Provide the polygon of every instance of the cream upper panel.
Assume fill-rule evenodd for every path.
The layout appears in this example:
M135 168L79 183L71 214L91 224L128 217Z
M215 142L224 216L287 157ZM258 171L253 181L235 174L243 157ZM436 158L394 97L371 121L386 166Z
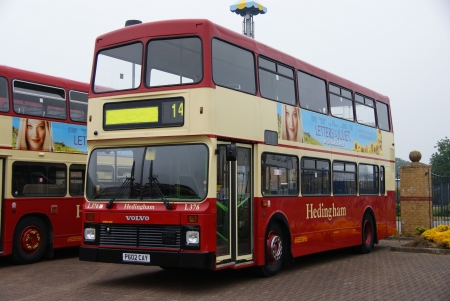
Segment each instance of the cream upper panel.
M9 116L0 115L0 127L3 131L2 135L0 135L0 148L11 148L12 146L12 118Z
M218 86L214 88L199 88L115 96L93 98L89 100L88 114L91 119L88 123L88 140L92 143L99 143L103 145L109 141L117 139L123 140L120 145L144 143L141 138L154 138L208 135L260 143L264 142L264 131L269 130L278 133L278 145L301 149L303 155L313 155L316 151L329 158L350 159L355 160L376 161L381 159L387 162L394 161L394 141L393 134L323 115L319 115L305 110L299 110L298 131L304 136L296 141L289 141L282 136L282 105L278 102ZM169 97L182 97L184 101L184 126L103 131L103 107L105 103L171 98ZM346 149L335 146L317 140L326 138L324 128L321 132L322 136L316 134L316 140L309 138L325 122L338 124L326 126L330 130L335 130L341 127L354 128L347 133L357 138L347 139ZM365 140L357 137L359 131L367 132L370 138ZM323 143L313 144L314 141ZM133 138L140 139L133 142Z
M181 90L134 94L105 97L92 98L89 100L88 113L88 141L119 139L127 139L149 137L183 136L188 135L201 135L214 133L214 114L215 106L213 89L209 88L201 88L197 89L185 89ZM167 98L182 97L184 100L184 126L137 129L115 130L107 131L103 130L103 107L105 103L146 100ZM97 135L93 134L97 131Z

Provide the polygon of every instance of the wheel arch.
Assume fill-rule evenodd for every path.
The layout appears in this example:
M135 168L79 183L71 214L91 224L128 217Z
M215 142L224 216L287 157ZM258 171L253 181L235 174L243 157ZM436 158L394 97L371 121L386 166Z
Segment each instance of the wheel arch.
M35 213L29 213L22 216L21 216L14 227L14 229L13 234L15 231L17 226L23 219L28 218L34 217L38 218L44 222L46 229L46 233L48 237L47 246L46 251L44 255L45 258L49 258L53 257L54 245L54 235L52 223L47 215L42 213L38 213L34 212Z
M288 220L284 214L280 212L275 212L270 218L267 223L266 226L266 230L273 223L277 223L281 228L283 232L286 245L284 249L288 252L284 252L285 260L283 261L284 265L285 266L289 266L293 258L292 256L291 245L291 233Z

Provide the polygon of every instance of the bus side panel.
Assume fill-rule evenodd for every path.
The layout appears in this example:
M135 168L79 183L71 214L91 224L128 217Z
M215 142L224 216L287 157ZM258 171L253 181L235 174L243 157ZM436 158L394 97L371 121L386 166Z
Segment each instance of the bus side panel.
M387 197L385 196L378 196L374 202L375 203L371 206L375 214L375 218L377 234L377 239L381 239L381 237L385 237L387 229L386 226L386 205Z
M387 230L385 235L380 234L377 239L380 239L393 235L397 233L396 216L396 192L394 191L387 191L387 197L385 205L386 207L386 220Z
M39 215L50 222L52 229L46 229L53 231L55 248L67 247L80 245L81 239L81 219L78 210L81 206L83 202L83 198L24 198L22 199L19 198L15 199L4 199L4 239L5 244L4 248L5 254L11 254L15 227L20 219L27 215ZM57 213L51 213L52 207L56 204L64 204L57 206Z
M75 197L73 198L66 198L59 201L58 213L49 215L50 221L52 225L54 236L54 248L58 248L75 246L79 246L81 243L81 231L82 227L81 218L81 213L80 211L84 202L84 197ZM52 202L50 198L48 202Z
M330 214L331 214L333 222L333 244L334 248L341 248L361 244L361 225L364 208L363 206L369 202L370 204L371 197L357 196L334 196Z

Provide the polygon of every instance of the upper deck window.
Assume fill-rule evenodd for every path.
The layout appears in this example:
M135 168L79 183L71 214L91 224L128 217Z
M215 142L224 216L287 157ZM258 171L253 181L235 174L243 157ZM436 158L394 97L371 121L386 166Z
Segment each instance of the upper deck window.
M13 80L14 111L19 114L48 117L60 119L66 119L66 113L65 90L61 88L54 87L16 80Z
M203 77L202 54L202 48L201 39L192 37L190 38L185 38L158 40L152 40L148 43L147 54L146 85L150 87L173 85L180 85L197 83L201 81Z
M140 43L136 43L100 51L97 56L93 89L98 93L134 89L139 88L141 77L143 45Z
M377 101L377 108L378 126L379 128L385 131L390 131L389 111L388 105L385 104Z
M359 94L355 94L355 102L356 114L357 122L363 124L370 126L375 127L375 117L374 100L372 99Z
M335 85L329 84L330 105L331 113L333 116L337 117L351 121L354 121L353 108L353 104L352 95L351 91L345 89Z
M88 94L86 93L80 92L72 90L68 92L70 93L69 94L70 117L70 118L75 121L86 122L87 120L87 114Z
M252 94L256 94L256 84L254 62L254 57L252 52L227 43L217 39L212 40L213 79L216 85L223 86L232 89Z
M326 85L324 80L318 78L300 71L298 71L298 89L300 105L302 108L325 114L328 114L326 91Z
M274 100L291 105L296 105L294 76L293 69L261 57L259 57L259 69L260 91L263 97Z
M9 107L8 88L8 83L5 77L0 77L0 111L3 112L7 112L9 111Z

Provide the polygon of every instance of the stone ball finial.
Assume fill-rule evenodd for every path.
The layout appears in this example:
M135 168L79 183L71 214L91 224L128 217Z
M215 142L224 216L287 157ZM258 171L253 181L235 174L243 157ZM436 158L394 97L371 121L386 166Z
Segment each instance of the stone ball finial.
M422 156L420 152L416 150L412 151L411 151L409 155L409 160L410 158L411 162L418 162L420 161Z

